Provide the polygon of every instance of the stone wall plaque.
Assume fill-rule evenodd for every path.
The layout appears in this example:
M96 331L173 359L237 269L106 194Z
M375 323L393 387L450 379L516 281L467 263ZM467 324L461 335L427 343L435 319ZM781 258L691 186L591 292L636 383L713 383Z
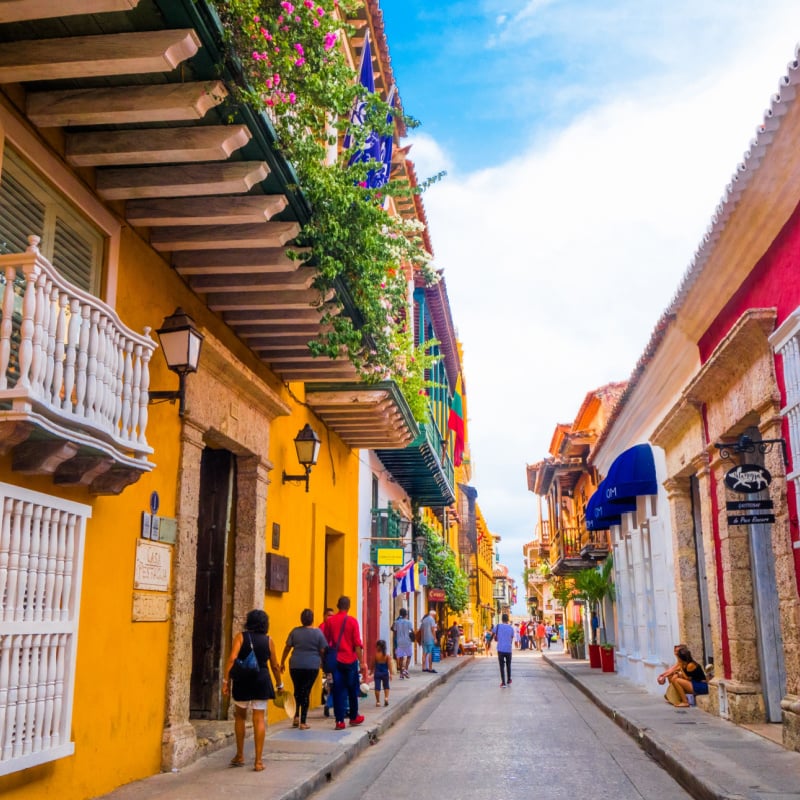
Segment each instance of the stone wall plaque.
M172 548L168 545L152 542L142 539L138 539L136 549L134 583L134 589L157 591L165 592L169 590L171 575L171 556Z
M266 588L268 591L287 592L289 587L289 558L272 553L266 555Z
M174 518L164 517L160 517L160 526L159 541L168 544L175 544L177 537L177 520Z
M156 594L133 591L132 622L158 622L167 621L169 617L170 598L169 595L161 593Z

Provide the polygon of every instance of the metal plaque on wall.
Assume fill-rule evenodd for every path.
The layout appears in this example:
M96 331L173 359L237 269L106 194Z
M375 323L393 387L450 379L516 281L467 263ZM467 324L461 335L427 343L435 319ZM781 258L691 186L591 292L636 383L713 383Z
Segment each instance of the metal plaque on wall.
M289 558L273 553L269 553L266 557L266 591L287 592L289 587Z

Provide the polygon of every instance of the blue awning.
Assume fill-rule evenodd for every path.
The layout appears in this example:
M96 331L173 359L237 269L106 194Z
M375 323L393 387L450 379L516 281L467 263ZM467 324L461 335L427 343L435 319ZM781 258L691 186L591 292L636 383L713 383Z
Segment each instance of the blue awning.
M612 464L604 481L605 487L605 501L614 506L625 504L635 503L635 497L650 495L656 495L658 491L653 453L649 444L640 444L628 449L618 456Z
M585 509L585 522L587 531L609 530L612 526L621 524L621 514L636 510L636 501L610 504L606 498L607 479L600 483L597 489L590 498Z

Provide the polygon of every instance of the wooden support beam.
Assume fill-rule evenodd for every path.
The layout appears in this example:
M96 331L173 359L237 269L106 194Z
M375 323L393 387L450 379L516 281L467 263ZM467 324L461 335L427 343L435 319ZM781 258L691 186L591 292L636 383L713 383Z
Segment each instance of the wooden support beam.
M288 257L286 248L254 248L250 250L179 251L172 255L172 264L181 275L212 275L227 271L240 273L251 272L257 273L268 272L286 272L295 270L304 261ZM303 254L309 251L303 248L290 248L292 252Z
M124 200L129 198L192 196L211 194L234 194L248 191L255 183L265 179L269 172L266 162L227 162L216 164L200 164L169 166L120 168L97 170L97 191L102 198L108 200Z
M260 248L281 247L296 237L300 231L300 223L289 221L283 222L262 222L254 224L232 225L173 226L156 228L151 232L150 244L158 251L231 249L255 247Z
M0 44L0 83L17 83L21 82L141 74L171 71L183 61L195 55L201 43L194 29L175 30L147 31L101 35L5 42Z
M208 293L207 298L207 305L213 310L218 311L247 310L263 310L272 308L287 311L293 310L304 311L329 298L321 296L318 290L297 291L251 292L244 291L237 293Z
M316 391L308 393L305 401L314 408L343 406L379 403L387 398L387 391L383 389L370 389L365 387L361 389L351 389L339 391Z
M318 331L312 330L307 333L289 335L286 331L278 332L273 336L267 336L243 337L251 349L287 347L303 346L307 347L310 340L314 339Z
M94 131L68 134L66 138L65 159L72 165L81 167L134 165L210 161L224 161L235 151L247 144L252 136L245 125L215 126L206 126L108 131Z
M285 195L252 195L240 196L180 198L158 198L127 201L126 207L126 217L131 224L138 226L161 227L159 226L253 224L266 222L286 207L287 201Z
M138 5L139 0L57 0L3 0L0 4L0 23L3 23L79 15L129 11Z
M279 309L254 310L244 309L234 309L224 313L224 319L227 324L241 331L243 325L257 326L261 329L278 328L285 326L293 326L302 327L310 325L318 325L322 314L326 310L337 312L337 307L330 308L310 307L303 309L286 311Z
M193 290L200 293L221 292L296 290L306 290L310 288L317 273L313 268L305 267L288 273L245 274L229 273L218 275L199 276L189 277L189 283Z
M26 115L37 127L58 127L159 122L201 119L213 107L221 103L227 96L227 91L221 81L77 89L30 93L26 100Z
M276 366L274 370L285 380L289 381L322 382L330 380L337 380L352 379L356 377L355 368L335 367L326 369L310 370L310 365L296 366L292 367L282 367Z

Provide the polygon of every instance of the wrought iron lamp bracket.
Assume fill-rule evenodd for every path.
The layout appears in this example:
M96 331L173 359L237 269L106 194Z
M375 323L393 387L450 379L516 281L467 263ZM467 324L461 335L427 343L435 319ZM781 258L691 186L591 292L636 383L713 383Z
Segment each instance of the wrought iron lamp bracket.
M785 469L788 471L789 465L787 446L785 439L781 438L755 440L743 433L735 442L718 442L713 445L719 452L720 458L724 460L731 460L736 455L741 455L758 452L762 455L770 453L775 445L780 445Z

